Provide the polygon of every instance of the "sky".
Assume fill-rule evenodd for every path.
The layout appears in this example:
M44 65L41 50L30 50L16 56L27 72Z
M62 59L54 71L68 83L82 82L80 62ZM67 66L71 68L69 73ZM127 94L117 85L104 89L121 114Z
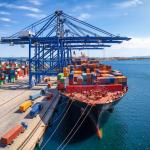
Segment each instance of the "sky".
M102 51L90 51L86 52L87 55L92 56L118 57L119 56L123 57L134 56L150 56L150 0L0 0L0 37L8 36L19 31L23 28L40 19L52 13L57 10L63 10L64 12L98 27L116 35L125 36L132 38L132 40L125 42L121 44L114 44L111 48L107 48ZM25 48L18 46L0 45L0 57L24 56L28 56L28 46L25 46Z

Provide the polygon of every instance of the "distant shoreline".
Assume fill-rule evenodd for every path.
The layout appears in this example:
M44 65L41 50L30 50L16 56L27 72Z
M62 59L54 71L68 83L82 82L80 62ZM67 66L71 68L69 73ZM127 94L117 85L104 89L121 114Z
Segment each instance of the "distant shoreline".
M124 60L150 60L150 57L110 57L108 58L100 58L100 60L112 61L115 60L121 61Z
M101 61L113 61L117 60L120 61L133 60L133 61L136 60L150 60L150 59L149 55L148 57L107 57L103 58L95 57L89 57L92 59L97 59ZM26 57L0 57L0 61L11 61L12 60L13 61L18 60L22 60L26 61L29 59Z

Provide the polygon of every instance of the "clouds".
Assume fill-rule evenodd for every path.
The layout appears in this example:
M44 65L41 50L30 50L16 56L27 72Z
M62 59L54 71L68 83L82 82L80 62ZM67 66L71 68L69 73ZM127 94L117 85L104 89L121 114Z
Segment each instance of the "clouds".
M137 38L133 38L129 41L126 41L121 44L117 45L113 45L112 48L112 49L116 49L129 50L135 50L140 49L142 51L144 49L150 50L150 37L135 37Z
M44 15L46 14L41 13L41 11L38 6L42 5L40 1L41 0L27 0L27 2L33 4L29 6L29 5L26 4L28 3L21 3L21 5L17 5L16 3L0 3L0 8L3 8L4 10L7 9L7 11L0 11L0 15L6 16L6 15L8 16L9 15L9 19L8 17L2 17L1 16L0 21L6 23L5 22L9 23L8 22L10 23L15 22L17 21L12 21L10 18L12 18L11 12L10 14L9 11L9 10L13 9L15 12L15 10L18 11L16 10L20 11L24 11L19 14L21 14L27 17L35 18L36 19L40 19L46 16ZM4 24L3 26L7 27L9 27ZM25 15L24 13L25 10Z
M79 19L85 21L91 18L91 14L88 12L92 9L97 7L96 6L95 4L87 3L86 4L80 5L75 6L72 11L76 13L76 14L80 14L76 17Z
M0 11L0 15L10 15L10 13L5 11Z
M31 11L36 13L40 12L40 9L34 7L23 5L18 5L6 3L0 3L0 7L12 9L23 10Z
M37 14L33 13L30 13L26 14L26 16L37 19L40 19L46 17L46 15L44 14Z
M81 13L78 18L79 19L84 21L92 17L91 16L89 13Z
M1 16L0 21L7 22L11 22L11 19L10 18L2 17Z
M74 7L73 12L77 12L81 11L85 10L83 11L88 10L94 8L96 8L96 5L90 4L84 4L86 5L81 5Z
M39 1L41 0L28 0L28 2L36 6L39 6L43 4Z
M114 5L118 8L124 9L125 8L130 8L135 7L139 5L143 4L142 0L127 0L119 3L117 3Z

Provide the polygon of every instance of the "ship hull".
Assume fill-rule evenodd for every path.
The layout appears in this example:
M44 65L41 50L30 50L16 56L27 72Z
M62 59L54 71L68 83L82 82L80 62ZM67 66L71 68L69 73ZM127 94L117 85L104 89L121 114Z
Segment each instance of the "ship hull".
M76 99L73 103L72 100L68 98L70 97L65 97L69 103L72 103L72 108L71 106L72 111L71 112L73 113L73 117L78 118L82 115L83 115L83 116L82 120L86 115L89 118L92 123L93 126L96 134L97 134L98 138L100 139L102 138L102 134L100 130L101 127L102 129L102 126L106 123L106 119L105 117L105 122L101 122L102 117L105 112L113 112L115 106L122 98L122 97L116 100L111 102L112 103L99 104L92 106L88 105L87 107L87 104L77 100Z

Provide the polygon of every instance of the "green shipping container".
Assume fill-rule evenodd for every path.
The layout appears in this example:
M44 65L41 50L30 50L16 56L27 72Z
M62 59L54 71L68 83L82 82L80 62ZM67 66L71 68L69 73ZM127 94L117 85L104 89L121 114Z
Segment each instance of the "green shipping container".
M64 83L66 78L67 77L61 77L60 80L61 83Z
M2 80L0 80L0 85L3 85L4 83L4 81Z
M6 66L6 69L10 69L10 66Z
M59 73L57 76L58 81L59 80L63 77L64 77L64 74L63 73Z
M11 83L14 83L15 82L15 78L13 76L11 79Z

